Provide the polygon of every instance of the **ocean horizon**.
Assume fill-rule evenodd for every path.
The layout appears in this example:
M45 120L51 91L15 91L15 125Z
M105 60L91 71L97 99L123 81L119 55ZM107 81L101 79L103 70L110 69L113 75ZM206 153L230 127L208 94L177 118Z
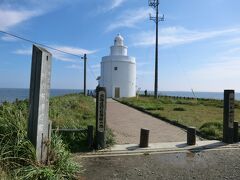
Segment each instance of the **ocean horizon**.
M223 100L223 92L194 92L194 94L190 91L161 91L160 90L159 95L172 96L187 97L196 98L215 99ZM21 100L28 99L29 97L29 89L25 88L0 88L0 103L5 101L12 102L16 100L16 99ZM58 96L67 95L65 94L80 93L84 91L81 89L51 89L50 91L50 95L51 97ZM240 100L240 93L235 92L235 98L236 100ZM148 94L153 94L153 91L148 91ZM144 91L140 91L140 94L144 94Z
M28 99L29 97L29 89L25 88L0 88L0 103L7 101L8 102L14 102L16 99L21 100ZM51 89L50 92L50 97L66 95L66 94L79 93L83 92L83 90L77 89Z

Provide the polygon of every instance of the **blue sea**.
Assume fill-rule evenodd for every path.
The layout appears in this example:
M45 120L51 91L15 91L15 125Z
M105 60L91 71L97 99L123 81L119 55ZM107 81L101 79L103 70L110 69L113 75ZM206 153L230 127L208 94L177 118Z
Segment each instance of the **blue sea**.
M161 91L157 94L161 95L170 96L188 97L195 98L213 99L223 100L224 96L224 93L222 92L194 92L194 93L190 91ZM235 98L236 100L240 100L240 93L235 93ZM152 95L154 94L153 91L150 91L147 93ZM140 94L144 94L143 90L142 92L141 90Z
M24 89L6 88L0 88L0 103L5 101L12 102L16 100L17 99L21 100L28 99L29 97L29 89ZM78 93L83 92L82 90L66 89L51 89L50 91L50 95L51 97L56 96L61 96L67 94Z
M223 99L223 92L194 92L194 95L192 92L188 91L160 91L159 94L162 95L171 96L190 97L202 98L211 99ZM29 95L29 89L23 89L5 88L0 88L0 103L6 101L12 102L16 100L17 99L21 100L26 99L28 99ZM82 90L76 89L51 89L50 94L50 96L61 96L67 94L84 92ZM240 100L240 93L235 93L235 98L236 100ZM147 93L153 94L152 90ZM144 92L139 92L142 94L144 94Z

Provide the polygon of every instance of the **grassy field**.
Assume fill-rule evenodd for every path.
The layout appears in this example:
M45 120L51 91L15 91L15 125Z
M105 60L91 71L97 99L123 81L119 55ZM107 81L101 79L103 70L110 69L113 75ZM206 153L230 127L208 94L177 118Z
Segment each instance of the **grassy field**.
M86 148L86 135L77 133L73 134L61 134L61 135L54 133L52 135L50 157L50 161L48 165L42 165L35 162L35 151L32 145L27 138L28 104L28 100L18 101L12 103L3 103L0 107L0 179L74 179L76 173L81 169L71 158L69 150L76 151L82 148ZM50 120L52 120L52 125L54 129L59 128L85 128L89 125L95 126L95 103L92 97L84 97L83 95L75 94L65 95L65 96L50 98L50 108L49 112ZM111 131L107 130L107 144L113 143L113 137Z
M50 103L50 107L49 116L53 123L52 125L54 129L60 128L81 129L87 128L88 125L92 125L95 127L96 123L95 114L95 103L92 97L80 95L73 94L69 95L51 98ZM82 134L74 133L70 134L68 133L64 133L62 138L64 143L68 144L70 149L74 152L79 150L82 151L86 150L87 145L86 138L86 134ZM113 134L110 129L107 129L107 142L106 142L108 146L114 144L114 139Z
M160 99L155 99L152 97L147 97L141 96L137 98L122 98L121 101L127 104L135 106L145 110L159 117L167 119L184 125L196 127L200 132L210 139L222 139L223 110L223 101L219 100L207 99L195 99L185 98L163 97L158 98ZM236 100L235 111L235 121L238 121L240 118L240 102Z

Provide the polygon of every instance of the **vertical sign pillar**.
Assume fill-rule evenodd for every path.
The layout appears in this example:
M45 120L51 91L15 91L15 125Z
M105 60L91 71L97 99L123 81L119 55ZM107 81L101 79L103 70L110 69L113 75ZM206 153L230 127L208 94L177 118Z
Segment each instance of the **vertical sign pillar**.
M97 149L101 149L105 148L106 144L106 139L105 135L106 127L106 100L107 94L106 96L106 91L105 87L97 87L96 92L96 147Z
M49 122L48 118L49 108L49 91L50 87L51 67L51 57L52 57L51 53L40 47L33 45L32 59L31 72L30 86L29 109L28 134L28 137L34 146L36 150L36 155L37 161L45 164L47 160L48 144L50 136L49 131Z
M224 90L224 112L223 129L223 142L228 143L233 143L234 129L234 90Z

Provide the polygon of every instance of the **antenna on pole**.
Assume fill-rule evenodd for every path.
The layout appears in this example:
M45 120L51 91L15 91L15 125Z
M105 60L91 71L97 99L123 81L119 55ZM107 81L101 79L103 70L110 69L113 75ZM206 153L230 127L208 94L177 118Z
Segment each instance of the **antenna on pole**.
M156 12L156 14L157 15L153 16L150 14L150 20L154 21L156 24L156 36L155 53L155 76L154 93L154 97L157 98L158 98L158 24L160 21L164 21L164 14L163 16L159 16L159 8L158 10L159 4L159 0L148 0L148 5L153 8Z

